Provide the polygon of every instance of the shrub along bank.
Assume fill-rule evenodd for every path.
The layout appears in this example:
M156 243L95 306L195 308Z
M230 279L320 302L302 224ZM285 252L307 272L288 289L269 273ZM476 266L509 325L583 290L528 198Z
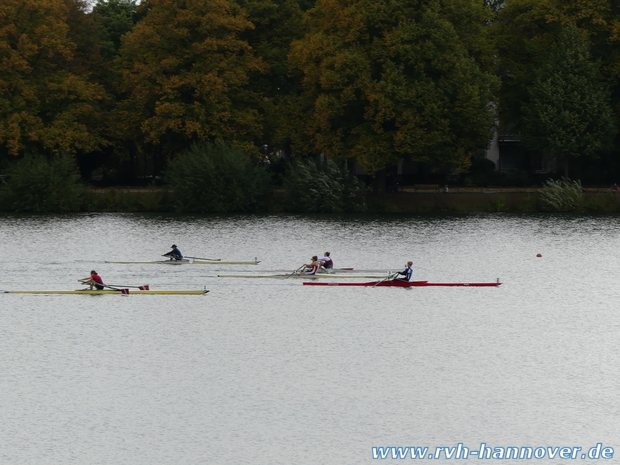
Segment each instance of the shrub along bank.
M406 188L399 193L372 193L346 171L329 162L322 163L312 160L295 161L282 170L280 188L274 188L274 171L246 156L240 148L230 144L199 144L179 156L169 167L167 174L168 184L162 188L121 188L93 189L83 185L71 157L62 155L51 158L43 156L29 156L12 165L0 182L0 211L39 212L101 211L107 212L262 213L329 213L372 212L402 213L461 212L537 212L541 211L620 212L620 194L608 190L584 189L579 182L566 179L546 182L542 188L451 188L448 193L434 189L410 192Z
M366 194L366 213L446 213L497 212L530 213L552 211L542 204L540 191L531 189L500 191L463 190L447 193L404 192L396 194ZM111 189L88 189L84 195L84 202L79 211L100 212L177 212L175 194L173 190L156 188L132 189L109 188ZM576 212L620 213L620 194L600 191L586 191L580 209L568 210ZM252 213L295 213L287 208L288 202L287 192L281 189L273 192L269 197L265 198L260 206ZM2 211L11 211L3 207Z

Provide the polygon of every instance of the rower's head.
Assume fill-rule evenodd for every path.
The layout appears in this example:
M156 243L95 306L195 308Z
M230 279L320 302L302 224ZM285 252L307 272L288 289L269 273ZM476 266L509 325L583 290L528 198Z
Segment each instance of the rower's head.
M316 256L312 256L312 260L315 261L317 261L318 257Z
M177 246L173 244L171 247L172 248L177 248Z
M97 275L97 272L95 270L91 270L90 274L93 275Z
M412 261L408 261L407 264L408 267L411 267L413 263Z
M330 252L325 252L325 256L328 257L330 257Z

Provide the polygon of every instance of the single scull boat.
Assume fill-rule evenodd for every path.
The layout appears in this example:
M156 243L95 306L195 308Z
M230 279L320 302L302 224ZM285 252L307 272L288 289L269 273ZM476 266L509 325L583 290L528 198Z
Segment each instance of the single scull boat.
M500 281L493 283L433 283L426 281L411 281L387 280L385 281L380 281L361 283L349 283L303 282L304 285L340 286L358 286L405 287L439 286L448 286L455 287L453 286L472 287L496 287L501 285Z
M121 294L142 295L203 295L209 292L208 290L201 290L197 291L191 290L136 290L120 289L118 290L78 290L70 291L72 290L56 291L0 291L0 293L29 294L82 294L95 295L116 294L123 295Z
M318 273L313 275L303 274L224 274L218 275L218 277L233 278L386 278L388 274L342 274L322 273Z
M192 259L183 259L181 260L165 260L143 261L105 261L105 263L128 264L162 264L171 265L194 264L215 264L213 265L222 264L247 264L256 265L261 262L257 260L249 261L216 260Z

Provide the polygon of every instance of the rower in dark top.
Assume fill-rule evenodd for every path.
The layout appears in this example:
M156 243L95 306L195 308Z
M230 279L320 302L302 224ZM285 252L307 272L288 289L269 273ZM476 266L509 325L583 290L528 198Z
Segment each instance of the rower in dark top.
M333 262L331 258L330 257L330 252L325 252L323 257L317 259L317 261L321 263L321 266L325 268L326 269L333 269Z
M412 261L408 261L405 270L400 272L397 272L398 275L402 275L404 277L400 278L394 278L395 280L408 281L412 281L413 276Z
M95 288L98 290L103 290L104 288L104 284L101 277L99 276L95 270L92 270L89 277L81 279L77 280L79 281L90 286L90 290L94 290L92 289Z
M176 245L171 245L172 250L162 256L166 256L170 257L170 260L182 260L183 258L181 251L178 249Z

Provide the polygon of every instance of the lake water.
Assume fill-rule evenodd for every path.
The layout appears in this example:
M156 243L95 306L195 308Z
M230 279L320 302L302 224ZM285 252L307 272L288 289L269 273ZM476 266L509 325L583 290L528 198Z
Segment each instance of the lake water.
M577 463L617 463L620 452L620 407L619 216L567 216L488 214L460 216L238 216L222 217L119 214L48 216L0 215L0 236L5 252L1 260L1 290L71 290L95 268L108 284L150 285L152 289L209 289L207 296L115 296L0 294L0 464L129 464L133 465L174 464L375 464L372 447L469 447L544 447L547 455L536 462L566 463L548 455L556 447L580 447ZM401 270L408 259L414 261L415 279L442 282L503 282L499 288L396 288L303 286L300 279L241 279L216 277L220 273L291 270L328 250L338 268ZM260 265L132 265L103 263L107 260L157 260L174 242L185 255L236 260L261 259ZM598 443L615 449L613 460L580 458ZM430 463L455 463L441 454ZM494 462L471 457L458 463Z

